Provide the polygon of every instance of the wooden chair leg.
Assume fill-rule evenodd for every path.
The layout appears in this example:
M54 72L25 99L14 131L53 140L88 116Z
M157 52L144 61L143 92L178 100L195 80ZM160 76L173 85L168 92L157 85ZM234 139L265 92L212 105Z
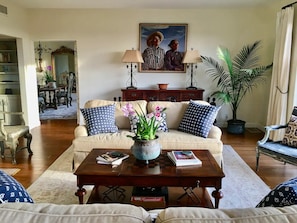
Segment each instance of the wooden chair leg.
M260 153L257 148L256 155L256 171L258 171L259 167L259 161Z
M1 158L4 158L4 151L5 147L4 146L4 142L2 141L0 141L1 154Z
M16 155L18 144L18 138L17 140L11 139L10 138L8 143L7 141L8 146L10 149L11 154L12 164L16 164Z
M67 108L69 107L69 101L68 97L65 97Z
M27 150L29 154L29 155L33 155L33 153L31 149L32 135L32 134L28 132L28 134L27 132L24 136L27 140Z

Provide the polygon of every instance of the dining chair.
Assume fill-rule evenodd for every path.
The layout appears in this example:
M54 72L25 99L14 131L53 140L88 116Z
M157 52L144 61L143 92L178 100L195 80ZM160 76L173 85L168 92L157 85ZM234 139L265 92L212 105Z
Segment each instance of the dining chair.
M40 89L40 85L38 85L38 100L39 108L39 112L42 112L43 113L46 107L46 101L44 92L41 92Z
M63 99L65 105L66 103L67 107L72 106L71 104L72 100L72 95L71 97L73 85L74 79L74 73L70 72L68 77L67 80L67 84L64 88L60 88L58 92L57 93L58 106L59 105L61 104L61 99Z

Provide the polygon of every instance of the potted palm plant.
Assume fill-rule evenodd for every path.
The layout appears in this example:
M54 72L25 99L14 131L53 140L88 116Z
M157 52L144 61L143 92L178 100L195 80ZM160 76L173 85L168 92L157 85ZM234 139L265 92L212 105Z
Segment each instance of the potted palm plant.
M206 73L212 76L217 82L217 86L219 90L215 91L212 95L219 100L230 105L233 114L232 119L228 120L227 132L235 134L240 134L244 133L245 127L245 121L237 119L237 110L245 95L260 83L265 80L264 76L265 72L272 67L272 64L264 66L258 64L259 58L257 52L260 46L261 41L257 41L251 44L243 46L243 47L236 56L232 60L229 50L223 47L218 47L217 52L218 57L225 65L220 65L217 61L210 57L202 57L203 64L206 66Z

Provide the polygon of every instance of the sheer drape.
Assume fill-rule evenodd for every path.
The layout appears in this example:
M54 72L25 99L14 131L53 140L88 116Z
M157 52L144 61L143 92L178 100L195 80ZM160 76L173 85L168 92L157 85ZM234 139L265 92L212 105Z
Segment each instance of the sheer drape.
M289 7L282 10L277 14L276 35L275 47L273 65L270 95L268 110L267 125L276 124L284 124L288 121L286 116L287 112L288 96L289 76L291 55L292 37L294 11L294 7ZM281 140L283 136L284 132L276 131L273 135L273 140Z

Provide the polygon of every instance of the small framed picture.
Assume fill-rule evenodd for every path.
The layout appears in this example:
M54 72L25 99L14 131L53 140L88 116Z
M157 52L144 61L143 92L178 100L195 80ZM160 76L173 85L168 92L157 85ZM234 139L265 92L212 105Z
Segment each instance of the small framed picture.
M187 35L188 25L186 24L147 23L141 23L139 26L140 51L143 57L144 63L140 64L139 68L139 72L176 72L180 73L182 72L186 72L186 67L182 62L184 54L187 48Z

